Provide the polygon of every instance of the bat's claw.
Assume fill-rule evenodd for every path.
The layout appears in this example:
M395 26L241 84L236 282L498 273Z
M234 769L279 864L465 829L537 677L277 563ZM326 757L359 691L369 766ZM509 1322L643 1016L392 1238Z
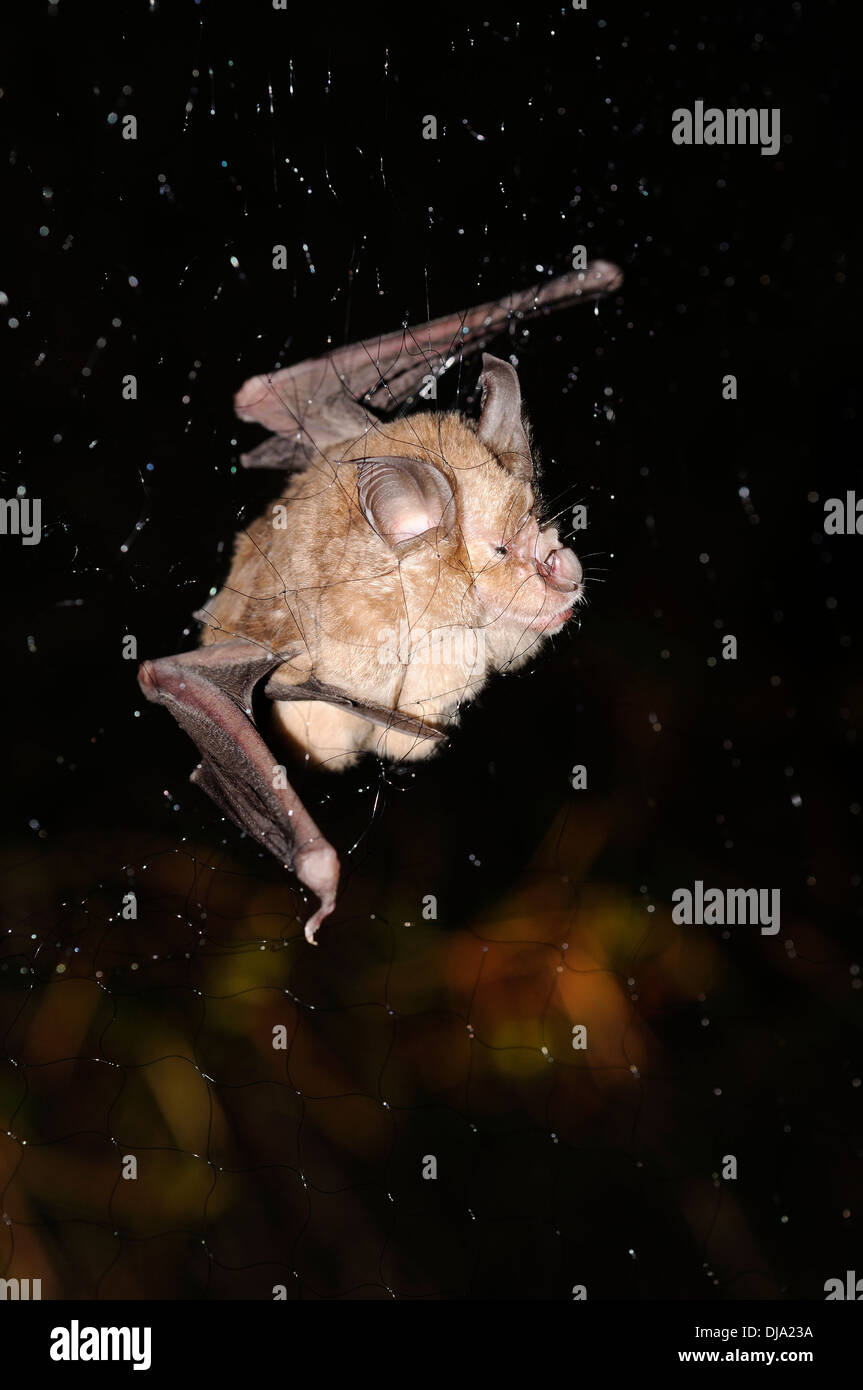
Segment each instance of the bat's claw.
M304 928L305 939L311 945L316 946L320 944L315 938L318 930L325 919L332 911L335 904L334 899L324 903L307 921Z
M304 930L305 937L309 944L316 944L315 935L325 919L331 914L335 906L340 867L338 857L333 847L322 840L314 849L308 848L297 855L294 870L299 880L317 896L320 902L319 908L306 922Z

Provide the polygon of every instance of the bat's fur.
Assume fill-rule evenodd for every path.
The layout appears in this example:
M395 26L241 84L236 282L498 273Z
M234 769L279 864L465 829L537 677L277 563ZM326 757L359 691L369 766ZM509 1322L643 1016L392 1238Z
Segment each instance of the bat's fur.
M499 463L471 423L459 415L431 412L376 426L355 443L320 456L292 479L274 507L239 536L227 584L207 607L203 644L243 636L276 653L302 642L303 656L292 664L299 683L311 674L363 701L397 709L441 729L453 721L461 704L475 696L493 672L523 664L551 632L559 631L584 593L581 569L571 551L563 551L555 528L539 529L533 486ZM359 503L357 460L394 455L420 459L441 470L454 491L453 523L430 531L398 554L367 520ZM274 730L312 762L344 768L366 750L394 759L426 757L435 750L433 742L379 727L322 701L280 701L275 705ZM555 551L567 557L569 585L553 586L537 570L536 559Z

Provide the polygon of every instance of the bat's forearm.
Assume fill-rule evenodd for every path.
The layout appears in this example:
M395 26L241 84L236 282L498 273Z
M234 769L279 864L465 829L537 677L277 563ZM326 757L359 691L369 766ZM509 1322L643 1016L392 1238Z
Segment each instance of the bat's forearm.
M268 698L275 701L294 701L316 700L333 705L383 728L390 729L420 739L442 743L446 741L446 734L429 724L378 704L359 700L332 686L311 678L299 685L289 680L282 668L277 668L269 678L264 688Z

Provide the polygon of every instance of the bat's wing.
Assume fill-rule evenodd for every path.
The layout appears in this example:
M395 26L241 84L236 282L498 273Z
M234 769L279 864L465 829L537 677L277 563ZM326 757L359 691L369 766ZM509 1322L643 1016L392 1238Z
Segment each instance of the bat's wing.
M235 638L175 656L141 663L138 679L147 699L166 706L197 746L203 760L191 777L232 820L295 872L301 883L317 896L321 904L305 925L306 939L313 943L316 931L335 906L340 867L338 857L297 796L256 726L253 705L255 689L264 681L263 693L270 699L319 699L347 708L363 717L421 738L443 738L441 734L419 722L377 706L367 706L312 678L299 682L292 680L285 662L291 653L268 653L256 643Z
M511 320L592 301L620 287L622 271L606 261L594 261L583 271L562 275L500 300L487 302L472 309L334 350L327 355L248 380L235 396L235 409L240 419L260 424L275 434L240 459L245 467L298 468L325 458L329 449L360 438L377 420L364 407L391 414L413 403L425 378L439 376L458 359L482 350Z
M142 664L138 677L147 699L165 705L196 744L203 760L191 777L224 812L285 864L320 899L320 906L304 927L308 941L334 906L339 874L338 857L289 785L255 725L252 703L254 688L282 661L243 639L214 644L195 651Z

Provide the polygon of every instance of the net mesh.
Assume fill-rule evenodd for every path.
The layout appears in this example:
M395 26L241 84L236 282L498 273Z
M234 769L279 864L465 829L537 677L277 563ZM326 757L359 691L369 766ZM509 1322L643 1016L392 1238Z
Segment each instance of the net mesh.
M860 1170L858 900L855 625L843 601L851 570L813 550L808 401L788 398L797 305L788 293L761 307L760 274L801 282L786 227L817 217L768 160L744 174L729 150L669 181L665 108L688 82L682 56L704 43L705 76L722 76L729 49L725 22L696 17L659 36L649 15L622 29L573 12L431 30L422 53L357 25L335 42L315 16L301 34L277 11L230 19L206 5L139 8L95 34L62 3L44 16L32 63L10 83L19 128L9 174L22 273L7 303L22 352L20 457L5 485L45 499L42 543L17 554L10 628L19 691L4 835L0 999L0 1277L41 1279L43 1298L566 1298L819 1297L824 1279L855 1267L853 1210ZM307 805L344 857L344 892L314 951L302 939L306 903L294 881L185 782L195 751L163 712L143 705L122 643L132 633L143 657L192 645L191 612L226 572L231 539L272 494L272 476L242 475L230 395L249 374L519 287L567 266L570 244L595 247L628 265L626 304L509 330L500 347L516 351L555 506L588 502L588 619L527 671L495 683L466 714L448 752L424 767L364 763L303 784ZM671 891L691 882L782 886L781 934L673 924ZM730 418L713 386L729 358L742 377L760 372L760 399ZM798 547L817 556L804 591L779 558ZM781 28L783 63L803 53L793 15ZM745 660L715 662L725 631L736 632ZM758 55L735 48L738 78L757 74ZM421 141L422 117L437 110L441 140ZM847 378L824 358L825 385L840 395ZM288 271L272 272L272 246L288 245ZM124 375L137 376L139 400L122 400ZM689 331L684 306L697 300L703 324ZM138 140L121 139L126 114L138 118ZM456 381L450 403L463 404L473 383ZM737 190L723 203L716 172Z

